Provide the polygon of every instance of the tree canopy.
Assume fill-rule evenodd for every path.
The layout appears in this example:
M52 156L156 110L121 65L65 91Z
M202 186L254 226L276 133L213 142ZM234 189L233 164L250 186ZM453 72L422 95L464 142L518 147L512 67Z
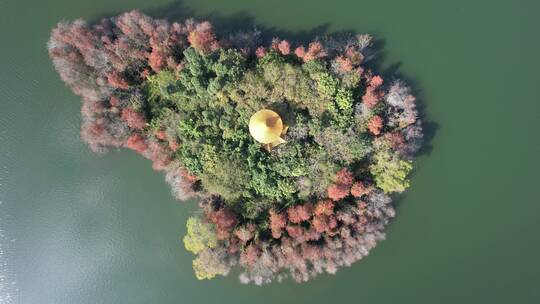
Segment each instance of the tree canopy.
M151 160L154 169L164 171L175 195L181 200L193 197L198 198L201 212L187 220L187 234L183 239L185 248L196 255L193 266L197 279L210 279L218 275L227 275L234 264L242 267L241 282L261 284L289 275L297 281L305 281L323 272L332 273L361 259L384 237L384 227L395 214L389 194L408 189L412 161L422 142L422 129L411 90L400 80L387 81L370 68L366 58L372 57L370 35L329 36L303 45L276 38L268 43L252 43L260 40L256 31L221 37L215 34L211 23L188 20L181 23L155 20L134 10L90 26L83 21L61 22L53 29L49 43L49 53L60 76L83 99L81 136L94 151L101 152L108 147L127 147ZM287 130L283 136L286 142L269 151L251 137L248 127L249 118L260 109L269 109L279 114Z

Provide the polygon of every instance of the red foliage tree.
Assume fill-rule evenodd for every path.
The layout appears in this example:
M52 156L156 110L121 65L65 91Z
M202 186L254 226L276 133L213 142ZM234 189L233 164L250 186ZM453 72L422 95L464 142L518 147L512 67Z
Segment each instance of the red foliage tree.
M150 156L149 156L152 161L152 166L154 170L162 170L166 169L168 164L172 161L170 150L165 146L157 142L153 141L149 144Z
M257 48L255 53L257 58L261 58L265 56L266 54L266 50L263 46Z
M306 53L305 48L304 46L300 46L295 49L295 55L299 58L303 59Z
M220 47L219 43L215 37L211 23L207 22L203 22L196 25L194 30L190 32L188 36L188 40L191 46L204 53L208 53L217 49Z
M298 212L297 208L294 206L290 207L289 207L287 211L289 221L296 224L296 223L300 223L302 221Z
M334 216L321 215L314 217L314 218L312 222L313 226L318 233L329 232L336 228L337 224L337 220Z
M277 213L273 210L271 210L270 213L270 226L271 232L273 237L277 239L281 237L283 230L285 227L287 223L287 217L285 213Z
M327 192L329 198L335 201L338 201L344 198L349 195L349 187L342 185L337 184L333 184L328 187Z
M260 249L255 245L251 244L251 245L247 246L240 256L240 263L244 265L251 266L253 266L257 261L261 253Z
M314 213L316 216L321 215L330 215L334 213L334 208L335 204L333 201L329 200L324 200L319 202L315 205L314 212Z
M122 109L121 116L122 119L127 122L127 123L129 127L134 129L141 130L146 126L146 121L144 117L143 113L137 111L130 107L129 107Z
M169 147L172 151L176 151L179 147L179 145L177 141L173 139L169 141Z
M354 177L352 173L348 169L344 168L342 169L336 173L335 179L335 183L343 185L350 187L352 184L354 180Z
M110 105L113 107L118 107L120 105L120 101L117 96L112 96L109 101Z
M229 245L227 248L227 252L230 254L236 255L239 251L240 253L240 240L237 238L233 238L229 241Z
M286 40L282 40L277 46L277 48L282 55L289 55L290 53L290 43Z
M321 233L317 232L311 223L311 227L309 229L305 230L304 231L304 238L306 242L309 241L314 241L318 240L322 237Z
M313 214L313 204L309 203L305 203L305 204L297 206L298 210L298 213L302 221L306 221L310 219Z
M366 90L365 94L362 97L362 102L366 104L369 108L373 108L379 101L378 95L370 88L372 87L368 87Z
M221 208L216 211L211 212L207 216L210 221L216 225L217 231L217 236L219 240L227 239L230 235L230 233L238 221L236 215L232 211L227 208Z
M313 205L310 203L306 203L302 205L300 205L292 206L288 208L287 213L288 213L289 221L296 224L310 219L313 213Z
M107 77L108 83L114 88L122 89L124 90L128 90L129 88L129 84L125 78L118 72L117 71L113 71L106 75L108 76Z
M335 179L335 183L330 185L327 190L328 197L333 200L338 201L348 196L350 192L350 188L352 184L354 179L353 175L350 171L344 168L336 173Z
M350 191L353 196L358 198L362 196L371 192L371 187L366 186L362 181L358 181L353 184Z
M155 134L156 138L158 138L160 140L166 140L167 136L165 131L161 130L160 131L156 131Z
M335 58L336 63L339 65L339 72L344 73L345 73L349 72L353 70L353 64L350 59L346 58L342 56L339 56Z
M383 78L380 76L376 75L371 78L370 85L371 86L375 88L376 88L380 87L383 83Z
M376 115L370 120L368 124L368 128L370 132L371 133L376 136L380 134L383 126L383 120L380 116Z
M286 227L286 230L290 237L295 240L299 241L303 241L302 240L304 236L304 230L303 228L299 226L294 226L290 225Z
M326 57L327 56L327 52L324 48L322 44L319 42L311 42L309 45L308 49L304 56L302 57L305 62Z
M186 169L180 168L180 174L185 181L187 181L192 185L196 183L199 179L197 176L193 175L190 174Z
M148 63L152 70L157 73L163 69L163 68L166 64L166 54L159 48L153 48L149 56L148 57ZM144 75L143 78L146 78L146 75Z
M143 153L148 149L148 145L145 142L144 138L139 134L135 134L131 136L127 139L126 146L127 147L136 151L142 154Z
M384 96L384 92L378 89L382 85L383 81L382 77L378 76L373 76L367 78L368 85L366 89L366 91L362 98L362 102L364 102L369 108L373 108Z

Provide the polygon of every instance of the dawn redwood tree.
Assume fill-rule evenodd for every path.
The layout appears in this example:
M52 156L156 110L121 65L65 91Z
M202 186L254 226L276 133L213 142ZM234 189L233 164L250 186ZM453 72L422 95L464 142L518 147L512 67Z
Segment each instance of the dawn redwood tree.
M351 60L348 58L341 56L339 56L335 58L335 61L338 66L337 71L340 73L344 74L352 71L354 67L354 66Z
M328 197L334 201L338 201L346 197L350 194L350 189L352 185L354 179L353 175L350 171L344 168L336 173L335 178L335 182L328 187Z
M382 77L378 76L371 76L373 77L368 76L367 81L368 85L365 93L362 98L362 102L372 109L376 104L377 105L384 95L383 91L379 89L383 82Z
M366 194L367 194L371 191L371 187L370 186L366 186L363 181L356 181L352 186L350 191L353 196L359 198Z
M217 49L221 46L220 45L215 36L212 26L209 22L202 22L202 23L195 25L195 30L191 31L188 37L188 40L191 46L199 50L204 53L208 53Z
M144 153L148 148L148 146L145 141L143 137L139 134L134 134L128 138L126 142L126 147L127 147L139 153Z
M122 109L121 118L127 123L129 127L134 129L141 130L146 126L146 121L143 113L139 112L130 107L125 107L127 108Z
M283 40L277 44L277 48L282 55L286 55L285 56L290 54L290 44L287 40Z
M291 223L297 224L301 222L309 220L312 214L312 211L313 207L311 203L305 203L307 204L293 206L288 208L287 212L288 214L288 218Z
M368 124L368 128L371 133L372 134L376 136L381 134L381 132L383 125L383 120L380 116L376 115L370 120Z
M304 46L300 46L295 49L295 55L299 58L303 59L305 57L306 53L305 47Z
M324 215L332 215L334 212L335 203L333 201L329 200L322 200L324 201L320 201L315 205L314 212L315 216Z
M344 185L338 184L333 184L328 187L328 197L334 201L338 201L346 197L350 194L350 188Z
M266 49L263 47L259 47L256 49L256 53L255 53L257 58L261 58L265 56L266 54Z
M272 237L279 239L283 233L283 229L286 227L287 223L287 217L285 213L277 213L276 211L272 210L270 212L270 226Z

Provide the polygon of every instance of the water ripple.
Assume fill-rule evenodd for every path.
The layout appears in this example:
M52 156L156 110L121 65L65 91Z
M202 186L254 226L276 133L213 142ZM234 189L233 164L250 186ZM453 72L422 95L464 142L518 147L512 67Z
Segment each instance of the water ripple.
M14 296L17 290L16 282L14 278L14 275L9 266L6 255L13 241L8 240L5 235L3 230L0 227L0 304L9 304L14 303ZM0 208L2 203L0 200Z

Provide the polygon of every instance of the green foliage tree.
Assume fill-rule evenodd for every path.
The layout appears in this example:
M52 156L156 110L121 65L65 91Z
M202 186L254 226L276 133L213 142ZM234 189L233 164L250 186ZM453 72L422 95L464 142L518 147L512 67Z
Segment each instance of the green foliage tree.
M252 178L249 170L245 163L238 159L230 159L223 157L216 156L214 159L209 159L203 163L204 168L199 176L201 179L203 187L211 193L219 194L228 201L233 202L237 201L242 197L249 197L250 195L247 191L247 186Z
M199 254L203 250L215 248L217 247L217 239L216 234L211 225L206 223L202 222L200 218L196 217L190 217L187 221L187 234L184 238L183 241L185 248L195 254Z
M389 149L383 149L375 153L373 157L373 162L369 168L377 186L387 193L396 192L402 192L410 186L407 177L412 168L411 162L399 159L399 157L391 153Z

